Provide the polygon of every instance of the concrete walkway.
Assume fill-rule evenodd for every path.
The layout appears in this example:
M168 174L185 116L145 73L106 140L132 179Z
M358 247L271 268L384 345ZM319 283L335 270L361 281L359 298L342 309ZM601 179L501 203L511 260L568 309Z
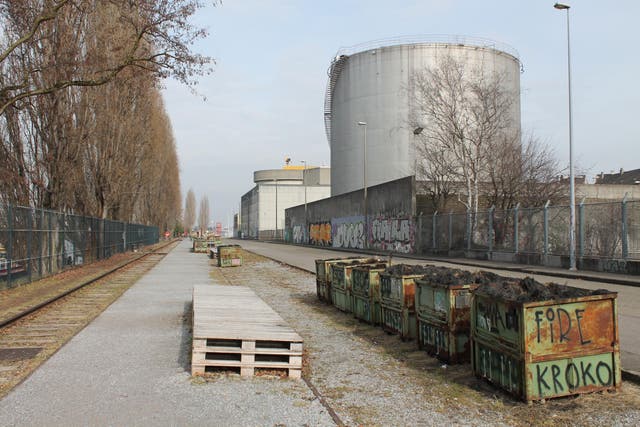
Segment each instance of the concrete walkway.
M28 379L0 401L0 426L144 425L279 425L333 425L331 418L303 381L223 376L209 382L191 378L189 370L191 345L190 325L191 295L193 284L211 284L209 259L202 254L189 253L190 241L183 241L172 252L96 319L42 366Z

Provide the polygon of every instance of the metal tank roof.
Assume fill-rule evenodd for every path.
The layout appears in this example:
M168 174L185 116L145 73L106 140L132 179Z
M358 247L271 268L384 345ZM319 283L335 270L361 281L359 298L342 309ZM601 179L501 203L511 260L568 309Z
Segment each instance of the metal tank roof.
M432 35L413 35L381 39L366 42L347 47L341 47L335 55L327 71L328 77L328 81L325 93L324 112L325 131L328 143L331 145L331 116L332 114L331 103L335 86L344 65L349 56L372 50L389 47L408 45L449 45L462 47L467 46L473 48L479 47L493 50L499 54L503 53L512 56L514 60L520 63L521 71L523 70L517 50L510 45L486 38L455 35L447 35L436 34Z

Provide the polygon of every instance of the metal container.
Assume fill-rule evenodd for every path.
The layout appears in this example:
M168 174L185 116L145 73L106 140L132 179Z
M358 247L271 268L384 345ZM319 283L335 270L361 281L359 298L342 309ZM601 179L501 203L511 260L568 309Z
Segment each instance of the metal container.
M202 239L198 238L193 240L193 252L198 253L207 253L208 250L207 243L206 239Z
M399 264L389 268L384 272L380 274L381 308L382 324L383 329L389 332L398 334L404 339L413 339L417 338L417 320L415 310L415 280L420 278L428 272L428 268L421 266L416 266Z
M384 272L388 265L386 262L379 264L375 264L359 266L353 268L351 277L352 291L352 306L355 317L373 325L377 325L381 323L381 306L380 283L380 273Z
M351 283L351 277L353 269L358 266L370 264L386 264L383 260L376 258L368 258L359 260L349 260L336 263L331 265L332 278L331 287L332 302L339 310L346 312L352 312Z
M224 267L241 266L243 261L242 256L239 245L219 245L218 248L218 256L217 258L219 267Z
M416 296L415 300L418 323L418 342L420 347L426 350L430 354L448 363L466 363L470 361L470 313L471 293L477 287L475 275L467 271L441 268L434 268L433 272L416 281Z
M525 401L530 401L604 390L619 389L621 382L617 306L617 293L600 290L595 291L553 284L542 285L529 278L519 281L506 281L479 286L474 293L471 312L472 368L475 375L484 378Z
M329 303L332 303L331 285L332 275L330 265L348 260L365 260L369 258L357 257L341 257L343 258L319 259L315 259L316 271L316 281L317 295L319 300Z
M398 123L411 123L415 107L414 98L420 96L419 85L410 83L424 74L425 69L438 67L445 58L453 58L470 70L478 70L487 77L495 73L501 75L499 90L510 94L511 112L509 126L514 131L520 129L520 63L514 49L491 40L456 37L438 37L430 36L380 40L342 49L336 53L330 68L326 90L324 115L326 132L331 152L331 192L334 196L361 189L363 181L362 172L366 155L367 184L371 186L412 175L416 165L414 126L399 126ZM365 129L367 143L367 150L361 149ZM361 119L363 126L355 126Z

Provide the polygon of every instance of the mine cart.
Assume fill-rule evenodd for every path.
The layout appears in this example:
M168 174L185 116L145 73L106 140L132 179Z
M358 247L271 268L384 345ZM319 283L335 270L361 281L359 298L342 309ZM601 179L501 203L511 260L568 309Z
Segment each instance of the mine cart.
M543 285L530 278L520 280L501 280L479 286L474 292L471 311L472 369L476 376L485 378L497 386L527 402L531 401L596 391L620 388L621 378L617 311L617 293L604 290L589 290L554 284Z
M358 266L353 269L351 274L352 296L352 305L354 316L357 318L373 325L377 325L381 323L381 305L380 282L380 273L384 272L388 266L387 262L378 264L373 264Z
M400 335L404 339L415 339L417 336L417 323L415 309L415 281L421 278L430 271L430 267L415 265L398 264L390 267L384 272L380 274L381 304L382 327L386 331Z
M217 262L218 267L225 267L238 266L242 265L242 260L243 262L240 245L219 245L218 248L218 258L217 256L218 264Z
M331 279L332 281L331 265L340 262L352 260L364 260L369 259L366 257L341 257L343 258L320 259L315 259L316 271L316 286L318 299L327 303L331 303Z
M336 263L331 265L332 276L331 293L332 304L343 312L352 312L352 299L351 295L352 289L352 272L355 267L366 265L378 265L382 264L387 265L384 260L376 258L368 258L360 260L348 260Z

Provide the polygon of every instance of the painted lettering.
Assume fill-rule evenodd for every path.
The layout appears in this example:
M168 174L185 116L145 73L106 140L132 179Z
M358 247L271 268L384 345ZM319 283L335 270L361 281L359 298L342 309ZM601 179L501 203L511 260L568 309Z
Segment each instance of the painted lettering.
M569 363L565 371L565 381L569 389L572 390L576 389L579 386L580 382L579 372L577 366L573 363ZM575 378L575 383L574 381Z
M558 308L557 313L557 317L559 326L560 338L560 342L566 341L570 341L569 336L568 336L571 329L571 317L568 311L562 308ZM566 320L566 330L563 326L563 316Z
M595 384L596 382L595 378L591 375L591 370L592 364L587 362L586 366L586 370L585 368L585 364L581 360L580 364L581 370L581 375L583 384L591 384L591 383ZM587 382L587 376L589 380L589 382Z
M547 373L548 369L548 367L544 367L544 368L541 372L541 367L540 365L536 365L538 390L539 390L539 395L542 397L544 394L542 387L544 384L545 390L550 390L550 385L546 382L545 377Z
M547 338L552 343L557 341L560 343L571 341L571 334L575 330L574 325L577 325L577 335L579 336L581 345L586 345L591 343L592 341L584 336L584 332L582 328L582 320L584 316L585 309L575 309L572 313L561 307L550 307L543 311L539 310L534 312L534 320L536 327L536 338L538 343Z
M611 367L609 365L602 361L601 361L597 364L596 369L596 376L600 384L607 386L612 384L613 374ZM603 370L604 370L607 376L607 380L605 381L602 376L601 374Z
M614 374L613 367L607 362L603 360L599 361L593 370L593 363L582 360L579 364L579 368L577 362L571 361L565 364L566 360L545 364L536 364L535 376L539 396L543 397L551 392L557 395L562 394L567 390L573 392L581 387L596 386L607 387L612 385L614 380ZM595 378L592 372L595 371Z
M576 309L575 312L579 333L581 344L584 345L591 343L591 340L585 340L583 334L581 323L581 319L583 318L583 314L585 310L581 309Z

